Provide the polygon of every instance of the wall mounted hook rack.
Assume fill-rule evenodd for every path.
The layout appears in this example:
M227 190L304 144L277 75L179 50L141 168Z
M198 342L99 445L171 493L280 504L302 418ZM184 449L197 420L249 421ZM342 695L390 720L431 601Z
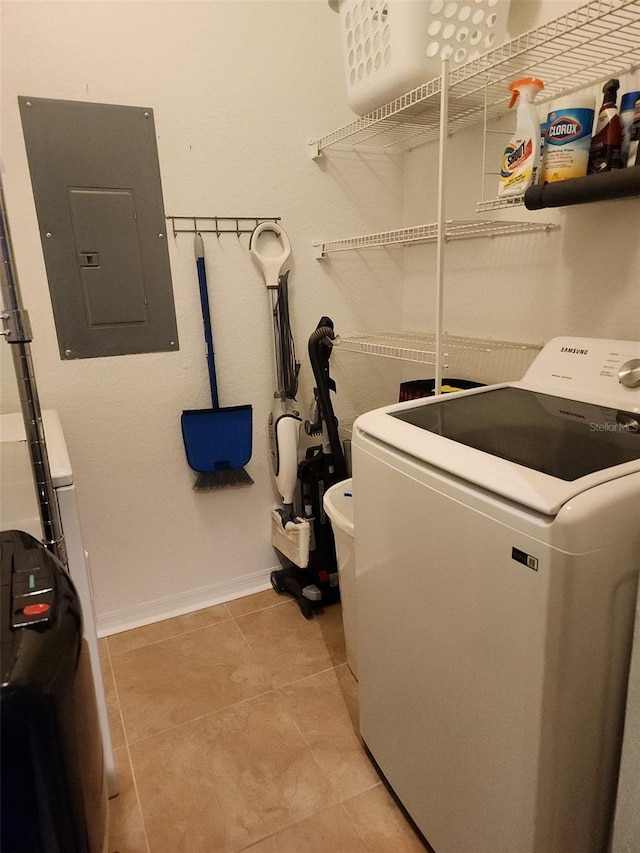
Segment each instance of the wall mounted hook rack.
M165 218L171 222L174 238L180 233L215 233L219 238L220 234L231 233L238 235L243 234L251 234L258 225L263 222L279 222L281 217L237 217L205 216L201 217L189 216L177 216L169 215Z

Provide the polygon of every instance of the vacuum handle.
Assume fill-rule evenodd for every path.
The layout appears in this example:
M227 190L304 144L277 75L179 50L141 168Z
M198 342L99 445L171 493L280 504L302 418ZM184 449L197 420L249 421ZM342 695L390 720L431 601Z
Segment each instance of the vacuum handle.
M254 258L262 271L267 288L277 288L280 274L291 250L288 235L282 226L275 222L264 221L256 226L251 235L249 245L250 253ZM266 231L274 233L279 239L283 249L280 254L275 256L266 255L259 251L257 245L259 236Z
M201 308L207 352L207 363L212 401L212 408L217 409L219 405L212 330L210 318L210 313L204 252L204 245L202 237L198 232L195 237L194 246L198 278Z

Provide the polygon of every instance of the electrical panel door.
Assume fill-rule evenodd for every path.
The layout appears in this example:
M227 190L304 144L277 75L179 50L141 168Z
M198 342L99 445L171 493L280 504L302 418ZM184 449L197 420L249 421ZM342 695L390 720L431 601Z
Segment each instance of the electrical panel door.
M23 97L18 99L61 357L67 359L177 350L178 342L153 113L149 108Z

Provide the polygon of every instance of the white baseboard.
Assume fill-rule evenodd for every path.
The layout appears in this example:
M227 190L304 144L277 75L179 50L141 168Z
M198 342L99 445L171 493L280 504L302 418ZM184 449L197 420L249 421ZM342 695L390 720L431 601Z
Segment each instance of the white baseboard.
M188 591L119 610L97 617L97 632L99 638L191 612L271 588L270 575L272 571L282 567L281 565L208 586Z

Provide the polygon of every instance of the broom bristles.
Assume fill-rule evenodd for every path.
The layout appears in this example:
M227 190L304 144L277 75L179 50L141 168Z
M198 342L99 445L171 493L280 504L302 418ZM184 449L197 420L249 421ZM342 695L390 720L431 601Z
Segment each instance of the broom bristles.
M248 485L254 484L254 481L244 468L235 469L231 468L222 468L211 471L199 473L194 484L194 490L199 491L207 491L217 489Z

